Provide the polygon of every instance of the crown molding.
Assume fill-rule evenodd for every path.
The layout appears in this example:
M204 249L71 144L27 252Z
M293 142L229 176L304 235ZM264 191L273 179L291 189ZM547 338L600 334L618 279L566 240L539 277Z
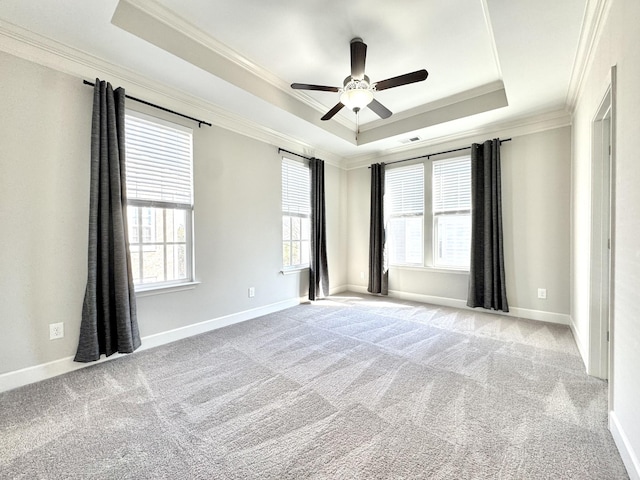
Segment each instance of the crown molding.
M111 20L111 24L185 61L234 86L308 122L315 126L356 146L353 129L345 127L342 123L321 121L317 110L300 101L292 94L293 90L285 87L273 75L269 74L271 81L266 81L261 77L262 73L256 65L227 49L220 53L216 49L221 45L193 26L175 24L180 21L169 10L160 15L161 6L154 11L148 11L147 3L152 6L154 2L119 0ZM215 43L211 49L210 42Z
M391 121L377 127L368 125L356 136L352 125L347 129L341 116L335 122L326 122L321 120L317 110L298 100L284 82L222 44L153 0L120 0L111 20L112 24L201 69L331 134L356 146L498 108L508 105L502 81L495 82L501 86L497 90L478 96L473 89L466 94L474 98L422 113L424 106L413 109Z
M329 164L343 168L342 158L330 152L320 150L299 139L291 137L248 120L200 98L164 85L140 75L132 70L107 62L99 58L55 41L0 19L0 50L15 56L81 79L105 78L124 87L127 92L171 109L184 111L189 115L203 117L214 125L271 145L301 152L306 155L321 157Z
M487 2L487 0L481 0L483 14L485 22L485 26L490 36L493 56L496 68L497 68L499 78L503 80L503 74L501 68L494 32L490 14Z
M462 142L469 143L475 141L477 137L517 137L541 132L571 125L571 116L566 110L556 110L530 116L522 117L504 122L488 124L473 129L469 129L455 134L403 145L381 152L348 158L344 160L344 167L347 171L370 166L374 162L399 160L401 156L427 154L434 151L459 147Z
M361 126L360 133L365 133L380 129L396 122L401 122L423 114L455 107L482 97L501 92L504 98L500 106L494 105L495 109L506 105L506 94L504 85L502 81L498 80L463 91L451 95L447 97L437 99L425 104L393 114L392 119L378 119Z
M204 119L219 127L276 147L282 147L302 155L320 157L328 164L347 170L369 165L375 161L453 142L459 142L481 135L491 136L499 132L501 136L518 136L570 125L571 120L567 111L557 111L484 126L443 137L433 138L392 148L381 152L345 158L328 151L318 149L301 139L286 135L237 115L203 99L152 80L131 70L105 61L87 53L60 43L0 19L0 50L19 57L75 77L88 79L105 78L124 87L128 92L152 102Z
M121 2L129 4L153 18L171 28L180 32L192 40L201 44L227 61L239 67L256 77L312 108L322 115L326 113L327 107L304 92L291 89L289 84L259 64L249 59L227 45L219 41L173 11L154 0L121 0ZM355 130L355 123L339 116L333 120L351 130Z
M585 77L592 64L596 48L599 43L603 28L609 13L612 1L610 0L587 0L579 39L577 52L575 57L571 75L566 99L566 103L569 113L573 114L579 98L582 92Z
M390 137L421 130L428 127L437 125L508 106L508 102L505 90L501 80L428 104L398 114L396 120L390 122L385 125L361 131L356 144L361 145Z

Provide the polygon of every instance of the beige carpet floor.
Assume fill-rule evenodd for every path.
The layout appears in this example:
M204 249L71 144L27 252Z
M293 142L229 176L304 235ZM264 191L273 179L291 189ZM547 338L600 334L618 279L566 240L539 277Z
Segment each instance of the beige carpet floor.
M346 293L314 304L305 304L270 315L104 363L0 394L0 478L9 479L416 479L625 479L626 473L607 426L607 383L587 376L568 327L472 311L452 309Z

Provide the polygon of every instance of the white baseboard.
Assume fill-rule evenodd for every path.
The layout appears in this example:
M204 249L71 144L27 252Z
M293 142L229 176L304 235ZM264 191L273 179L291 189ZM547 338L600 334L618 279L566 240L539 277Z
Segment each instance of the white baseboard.
M589 368L589 350L586 345L580 332L576 326L574 319L571 316L569 325L573 335L580 355L587 371ZM589 372L586 373L590 374Z
M508 313L497 311L486 311L491 313L552 323L566 325L570 325L570 316L566 314L528 309L510 306L510 310ZM427 295L421 294L389 290L389 297L441 306L465 309L473 311L481 311L467 307L465 300ZM366 287L354 285L348 285L347 289L354 292L368 294Z
M328 294L332 295L342 293L347 291L348 290L348 286L346 285L342 285L337 287L331 287L330 285L330 293Z
M297 305L307 298L295 298L284 301L236 313L142 338L142 345L136 352L142 351L195 335L279 311ZM121 354L115 354L109 357L101 357L99 361L88 363L78 363L73 361L73 356L7 373L0 374L0 392L5 391L29 384L102 362L120 358ZM457 308L467 309L465 301L457 299L396 291L389 291L389 297ZM570 324L568 315L519 308L513 307L507 315L562 324ZM344 285L331 288L330 294L342 293L348 291L367 294L366 287L354 285ZM500 312L492 313L505 314Z
M227 326L255 318L298 305L302 300L298 298L284 301L224 316L172 330L148 336L143 338L143 344L138 351L154 347L196 335Z
M236 313L156 334L143 337L141 346L133 354L142 351L182 339L241 322L289 308L300 304L302 299L296 298ZM0 392L10 390L21 386L40 381L82 368L118 358L124 355L116 353L109 357L101 357L97 362L83 363L74 362L72 356L10 372L0 374Z
M628 474L631 480L640 480L640 462L619 422L616 413L610 410L609 415L609 427Z
M516 307L509 307L510 311L507 315L534 320L569 326L570 324L570 315L553 312L528 309ZM495 313L501 313L500 311Z

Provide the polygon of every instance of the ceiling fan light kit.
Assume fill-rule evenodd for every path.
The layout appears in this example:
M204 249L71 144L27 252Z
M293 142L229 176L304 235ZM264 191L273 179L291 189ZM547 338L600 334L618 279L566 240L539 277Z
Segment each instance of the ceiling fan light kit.
M370 104L374 98L373 88L369 85L369 79L365 74L363 80L352 79L352 77L347 77L344 81L344 86L341 90L340 98L340 102L345 106L356 113Z
M357 114L363 108L368 107L383 119L389 118L393 113L374 98L374 92L427 80L428 72L424 69L384 80L379 82L371 83L369 77L364 74L367 46L360 38L353 38L351 42L351 75L344 80L342 88L319 85L295 83L291 84L291 88L296 89L335 92L340 94L340 102L324 115L320 120L329 120L345 106Z

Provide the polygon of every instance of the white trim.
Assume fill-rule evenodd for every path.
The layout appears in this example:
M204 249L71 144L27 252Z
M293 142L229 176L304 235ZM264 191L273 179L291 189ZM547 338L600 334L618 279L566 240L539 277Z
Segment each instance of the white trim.
M139 286L140 289L136 289L135 292L136 298L163 294L176 292L195 289L201 282L199 281L191 281L177 284L165 285L158 285L145 288L144 284Z
M487 0L481 0L482 7L485 24L488 33L491 39L491 45L492 49L493 57L498 74L498 78L504 78L500 63L498 51L496 43L495 36L493 29L493 24L490 17L489 8L487 4Z
M623 429L614 411L609 411L609 428L615 442L628 474L631 480L640 480L640 462L637 455Z
M329 294L332 295L339 294L348 291L348 286L346 285L341 285L337 287L330 287L330 291Z
M482 312L546 322L563 325L570 325L570 318L568 314L528 309L516 307L509 307L510 311L506 313L499 311L479 309L474 309L467 306L465 300L445 297L441 297L428 295L390 290L389 297L441 306L464 309L469 311ZM358 293L368 294L366 287L354 285L348 285L348 290Z
M436 267L427 266L405 265L389 265L389 270L398 270L419 271L433 273L451 274L460 275L469 275L469 269L452 268Z
M589 352L588 348L585 348L585 344L582 336L577 328L574 318L570 316L569 321L569 325L573 335L580 355L582 359L585 366L585 371L589 374L588 368L589 364Z
M330 286L329 292L329 296L339 294L348 291L348 287L345 285L341 285L337 287L332 287ZM300 303L303 303L310 302L309 297L308 299L308 294L307 294L302 297L300 297Z
M142 346L133 354L152 348L203 333L286 309L300 304L304 299L294 298L279 302L243 311L160 333L147 336L142 338ZM6 373L0 375L0 392L9 390L32 383L40 381L99 363L124 356L117 353L109 357L102 356L97 362L81 363L74 362L72 356Z
M607 245L611 241L613 228L613 199L615 194L613 186L613 171L612 98L613 94L611 78L608 79L602 99L591 121L590 190L589 279L589 331L588 336L589 362L587 371L590 375L606 380L608 376L609 360L609 343L608 339L611 309L613 244Z
M356 140L352 130L337 122L324 122L318 117L319 111L299 101L292 93L291 89L286 93L279 87L263 79L251 68L246 67L254 62L247 59L241 60L237 54L232 61L226 56L231 50L222 53L211 48L206 39L207 35L203 33L197 34L194 27L184 26L188 31L183 31L169 22L167 17L161 18L145 9L150 2L135 4L122 0L117 5L111 20L112 24L201 69L227 82L236 87L294 115L356 146Z
M572 70L567 94L565 102L569 112L573 114L579 98L582 92L585 77L590 68L594 58L594 53L595 49L600 42L600 38L602 34L604 25L608 15L612 1L610 0L588 0L585 9L582 26L579 39L577 51Z
M455 108L447 107L428 112L420 112L426 105L394 116L394 120L375 126L378 122L372 122L355 137L352 122L337 116L334 122L322 122L318 117L320 105L306 97L306 93L292 91L284 81L216 40L192 24L177 16L169 9L148 0L120 0L112 17L111 23L132 34L266 101L354 145L361 145L392 136L467 116L507 106L507 98L501 79L493 83L502 85L497 90L478 96L474 89L461 95L473 97L467 100L455 102Z
M0 19L0 50L12 55L75 77L93 80L97 77L105 77L112 83L116 82L125 88L127 93L175 110L179 110L194 117L200 117L216 126L274 146L302 152L303 154L322 158L327 164L342 168L342 158L330 152L319 149L298 139L266 127L235 114L201 98L173 89L130 70L55 41ZM85 88L90 96L90 89L80 83L81 88Z
M435 151L451 149L469 145L474 137L486 137L498 135L503 138L523 136L564 127L571 125L572 118L565 110L556 110L542 114L514 119L506 122L488 124L472 129L434 139L426 139L422 141L398 146L394 148L386 149L383 153L378 152L357 156L347 157L344 162L344 169L350 170L367 167L373 162L389 162L401 159L410 152L414 155L428 154Z
M372 131L382 132L387 125L413 119L418 115L425 114L436 115L450 107L454 106L458 107L467 104L471 107L468 113L479 108L485 112L487 108L487 103L472 109L475 100L491 98L497 103L490 110L507 106L506 93L504 84L500 79L445 97L393 114L393 120L379 118L373 121L368 122L360 128L360 133L376 138L358 139L358 145L388 137L387 133L383 132L382 136L376 135ZM393 135L407 133L412 136L416 128L401 133L397 131ZM429 122L418 127L425 128L442 122L433 123ZM469 115L457 116L448 120L463 118ZM481 113L479 110L474 113ZM435 120L430 117L429 120Z
M510 312L505 315L545 322L561 325L569 326L570 322L570 318L569 314L558 313L556 312L543 311L509 306ZM503 314L502 312L492 312L494 313Z
M284 276L298 274L309 270L309 266L307 264L306 266L290 268L283 268L279 273Z
M326 110L326 106L304 92L292 90L289 83L283 80L248 58L224 44L185 19L177 15L171 10L157 2L146 0L123 0L158 21L196 41L234 65L239 67L262 82L265 82L278 89L286 94L295 98L321 113ZM346 118L338 116L333 119L352 131L355 127L355 122L350 121Z
M201 98L173 89L130 70L50 39L0 19L0 50L18 57L75 77L93 79L97 76L104 77L123 86L129 94L141 96L146 100L207 120L216 126L277 147L285 148L304 155L323 158L327 164L347 170L368 166L379 159L380 152L344 157L319 149L299 139L274 130L235 114ZM421 149L438 147L450 142L460 142L475 136L498 134L505 136L517 136L535 133L572 124L571 118L566 111L559 110L515 119L506 122L486 125L447 136L422 141L385 150L384 158L401 155ZM301 101L302 93L285 90L287 94ZM436 142L429 145L428 141Z

